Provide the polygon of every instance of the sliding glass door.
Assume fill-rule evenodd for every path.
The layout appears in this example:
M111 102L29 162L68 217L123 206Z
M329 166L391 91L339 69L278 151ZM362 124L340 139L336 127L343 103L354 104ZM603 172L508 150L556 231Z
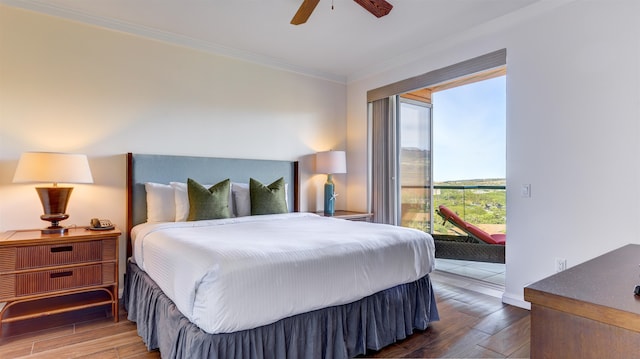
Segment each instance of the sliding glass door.
M432 107L430 103L400 97L398 113L398 178L398 191L400 195L398 213L398 223L402 226L414 228L430 233L433 226L432 207Z
M506 49L502 49L400 81L367 91L369 131L369 186L371 190L368 204L374 215L372 220L379 223L400 224L431 232L433 227L432 210L432 134L431 93L436 90L443 91L442 84L452 83L457 79L506 66ZM397 126L396 120L399 120L403 127ZM427 89L424 92L415 89ZM417 117L411 118L414 113Z

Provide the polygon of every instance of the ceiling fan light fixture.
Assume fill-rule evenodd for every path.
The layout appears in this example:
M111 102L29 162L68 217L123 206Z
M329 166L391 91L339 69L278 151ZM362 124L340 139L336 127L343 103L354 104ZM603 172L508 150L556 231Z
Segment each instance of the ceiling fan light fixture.
M384 0L353 0L357 3L378 18L387 15L393 9L393 5Z

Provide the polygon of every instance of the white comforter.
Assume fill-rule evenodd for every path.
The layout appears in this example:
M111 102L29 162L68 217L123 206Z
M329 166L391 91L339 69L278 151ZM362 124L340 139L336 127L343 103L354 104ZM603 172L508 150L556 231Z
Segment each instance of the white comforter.
M286 317L320 308L352 302L379 291L404 283L415 281L433 270L435 249L432 238L424 232L400 227L328 218L306 213L290 213L192 222L147 223L136 226L132 232L134 243L134 258L138 266L154 280L187 318L208 333L227 333L266 325Z

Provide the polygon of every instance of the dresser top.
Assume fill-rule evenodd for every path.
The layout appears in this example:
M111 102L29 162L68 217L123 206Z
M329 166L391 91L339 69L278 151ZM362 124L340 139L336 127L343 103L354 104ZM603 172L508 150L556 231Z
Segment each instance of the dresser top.
M54 244L57 242L64 242L88 240L96 240L102 238L112 238L120 235L121 233L117 228L110 230L102 231L90 230L86 227L75 227L73 228L69 228L67 233L63 234L42 234L39 229L23 230L14 230L0 233L0 246L9 245L19 245L48 244Z
M525 287L525 300L530 300L533 304L549 296L554 296L600 307L613 309L640 315L640 297L634 295L634 287L640 284L640 245L630 244L563 271Z

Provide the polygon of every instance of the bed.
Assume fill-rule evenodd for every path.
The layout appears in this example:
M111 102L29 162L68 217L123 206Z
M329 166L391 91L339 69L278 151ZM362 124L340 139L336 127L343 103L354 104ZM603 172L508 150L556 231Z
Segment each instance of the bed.
M429 274L433 269L434 249L433 238L421 232L398 227L328 218L299 211L298 162L156 155L127 154L128 228L127 269L123 299L129 320L136 322L138 332L149 349L159 349L163 358L347 358L376 350L405 338L416 330L425 330L431 321L439 319ZM177 183L184 183L188 177L208 186L226 180L232 182L229 200L232 214L227 218L205 219L194 221L156 220L163 217L180 219L181 208ZM284 183L286 210L276 214L250 215L243 211L245 187L250 178L265 185L277 179ZM155 190L150 185L165 189L172 182L175 196L172 204L163 207L149 201Z

